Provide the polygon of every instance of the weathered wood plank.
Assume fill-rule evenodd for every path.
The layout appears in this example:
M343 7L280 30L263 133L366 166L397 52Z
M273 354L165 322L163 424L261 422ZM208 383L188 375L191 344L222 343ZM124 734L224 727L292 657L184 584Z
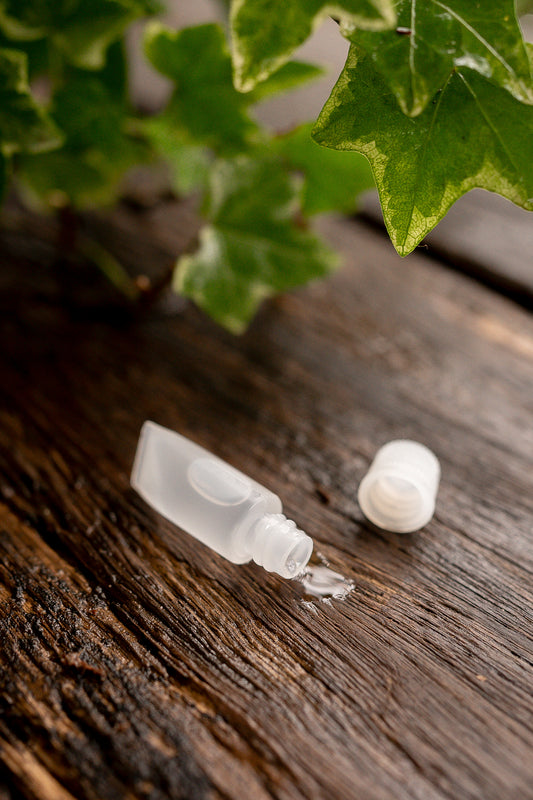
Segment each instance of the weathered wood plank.
M326 231L346 253L347 267L329 280L267 304L244 338L231 338L190 306L172 319L156 315L112 325L67 314L58 306L43 267L44 294L35 268L23 302L17 300L25 265L4 242L0 365L1 625L0 756L5 797L51 797L56 784L76 798L305 798L413 800L532 798L533 554L533 321L524 311L418 254L402 262L383 237L359 224L329 223ZM318 550L357 585L346 601L316 605L316 614L303 604L300 584L279 580L252 565L232 566L156 517L128 487L128 475L140 425L146 417L182 431L281 494L290 515L315 538ZM380 443L400 435L424 441L438 453L444 470L436 517L423 533L402 537L370 530L355 502L355 488Z

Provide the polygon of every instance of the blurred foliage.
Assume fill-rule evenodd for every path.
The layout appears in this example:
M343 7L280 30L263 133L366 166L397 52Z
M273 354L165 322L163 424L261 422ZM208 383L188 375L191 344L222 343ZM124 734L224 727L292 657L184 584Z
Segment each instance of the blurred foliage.
M44 208L68 207L72 211L117 200L125 171L136 164L165 162L177 194L200 193L205 221L197 252L177 259L174 285L234 333L244 330L262 299L328 273L338 260L310 228L310 217L328 211L354 212L360 193L377 182L391 239L401 254L409 252L461 194L476 185L496 191L529 209L533 195L532 108L531 64L510 0L487 0L482 9L466 0L417 4L412 0L341 0L334 5L340 33L352 42L348 61L313 130L312 122L276 135L257 122L256 107L267 98L293 89L322 75L319 67L288 59L332 6L321 0L237 0L225 4L230 14L231 48L222 27L211 23L176 31L151 18L144 31L144 53L151 65L172 83L169 100L159 112L148 117L132 106L128 93L129 66L124 39L131 22L158 15L160 4L147 0L0 0L0 192L13 177L24 197ZM520 12L532 7L523 1Z

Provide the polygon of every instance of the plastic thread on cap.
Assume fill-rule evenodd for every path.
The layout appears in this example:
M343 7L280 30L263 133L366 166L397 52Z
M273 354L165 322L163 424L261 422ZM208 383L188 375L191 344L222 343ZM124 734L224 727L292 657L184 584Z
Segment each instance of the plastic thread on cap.
M429 522L434 514L436 497L440 478L440 464L434 453L422 444L409 440L396 440L388 443L379 449L367 473L359 486L358 499L361 509L368 520L384 530L400 533L406 533L419 530Z

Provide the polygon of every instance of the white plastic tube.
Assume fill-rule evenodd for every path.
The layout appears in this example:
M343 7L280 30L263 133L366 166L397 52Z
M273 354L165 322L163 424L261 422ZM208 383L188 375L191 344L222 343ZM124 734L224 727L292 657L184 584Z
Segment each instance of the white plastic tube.
M436 497L440 478L440 464L434 453L422 444L409 440L396 440L388 443L378 450L369 470L359 486L358 499L360 507L367 519L382 529L399 533L406 533L419 530L429 522L434 514Z
M313 547L313 540L282 514L282 505L279 497L212 454L184 437L153 422L147 420L142 428L131 477L131 485L149 505L173 523L232 562L239 564L253 560L266 569L287 578L295 577L303 571L311 555Z

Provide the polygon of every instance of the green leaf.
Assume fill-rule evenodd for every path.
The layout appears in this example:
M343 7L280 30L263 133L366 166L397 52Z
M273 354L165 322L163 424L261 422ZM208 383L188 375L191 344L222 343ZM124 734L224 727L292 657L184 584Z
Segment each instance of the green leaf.
M342 32L367 53L376 69L383 75L396 96L404 113L413 116L421 113L435 94L446 82L453 67L474 69L489 80L506 89L518 99L527 103L533 103L533 88L529 61L515 13L513 0L486 0L481 4L466 0L399 0L396 4L398 15L398 27L394 30L371 34L344 26Z
M26 56L27 72L29 81L42 74L48 69L49 63L49 45L46 39L33 40L29 41L14 41L8 37L2 34L0 29L0 50L5 49L20 51Z
M97 73L77 73L54 95L51 114L66 136L64 147L59 150L20 159L20 174L22 179L37 195L45 200L58 191L64 193L75 206L82 206L112 201L119 180L126 169L143 158L144 151L140 143L127 136L128 118L122 101L117 99Z
M303 84L316 79L324 75L324 70L317 66L309 63L297 61L290 61L284 65L265 80L257 85L252 91L247 94L248 102L253 104L274 95L294 89Z
M301 171L304 176L301 199L303 212L310 215L331 211L353 212L357 206L358 197L362 192L375 186L368 160L363 156L321 147L311 138L312 124L305 124L291 132L274 140L273 146L287 161L289 168Z
M19 164L18 176L23 186L34 200L46 204L55 205L58 194L64 195L65 201L78 208L89 207L93 205L110 203L114 198L115 174L112 181L110 173L95 159L94 165L87 154L83 154L79 157L70 151L59 150L37 156L22 158Z
M497 87L472 70L453 71L445 85L422 114L414 118L404 115L381 74L375 70L369 57L352 46L344 69L317 122L314 137L319 143L342 150L353 150L363 153L371 162L389 234L400 255L407 255L438 222L457 199L472 188L479 187L499 193L526 209L533 210L533 107L522 104L505 90Z
M178 191L187 191L202 183L208 158L205 148L209 148L218 155L233 155L262 140L266 136L248 113L249 106L277 93L289 90L322 74L321 70L313 65L291 61L254 91L244 96L233 87L231 62L223 29L214 23L173 31L155 22L147 27L145 38L146 55L156 69L176 84L175 90L165 110L145 123L145 129L154 144L171 162Z
M20 151L39 152L59 146L61 142L61 134L44 111L35 101L30 93L27 77L27 65L25 53L14 50L0 50L0 149L6 156Z
M212 172L206 212L209 223L201 232L199 249L194 255L182 257L177 264L174 288L191 298L217 321L235 333L243 332L262 300L275 293L286 290L328 273L336 264L336 257L314 235L301 228L295 215L297 190L290 178L277 161L269 157L255 158L240 157L229 161L217 162Z
M106 48L122 35L126 27L137 18L156 12L160 5L149 0L67 0L1 0L0 5L0 28L12 39L28 40L37 39L48 36L54 45L59 48L71 63L81 68L90 69L99 69L104 65Z
M174 125L167 115L163 114L143 121L142 131L147 135L156 151L164 157L170 170L170 177L174 188L180 194L185 195L206 187L209 169L212 159L208 150L205 146L192 143L180 128Z
M105 62L101 69L92 76L100 82L104 87L109 96L117 106L121 106L126 110L129 106L128 83L128 62L125 42L121 39L112 43L107 50L105 57ZM71 69L67 76L68 81L74 79L85 80L85 76L77 70Z
M264 80L286 62L294 50L306 40L321 20L328 14L332 14L341 22L372 30L376 30L394 26L396 19L393 0L336 0L332 2L325 0L233 0L231 7L231 27L233 46L234 77L237 88L242 92L250 91L259 82Z
M203 144L223 153L231 153L243 148L249 138L257 133L257 127L247 113L246 109L250 101L233 88L231 73L231 62L222 28L214 23L173 31L155 22L147 27L145 39L145 51L148 58L156 69L176 83L176 89L163 115L170 128L178 129L188 136L193 144Z
M56 35L57 40L72 64L87 69L99 69L104 66L106 50L111 43L121 37L124 31L134 20L154 12L155 8L152 4L130 0L87 0L80 2L75 17L70 19L61 32Z

